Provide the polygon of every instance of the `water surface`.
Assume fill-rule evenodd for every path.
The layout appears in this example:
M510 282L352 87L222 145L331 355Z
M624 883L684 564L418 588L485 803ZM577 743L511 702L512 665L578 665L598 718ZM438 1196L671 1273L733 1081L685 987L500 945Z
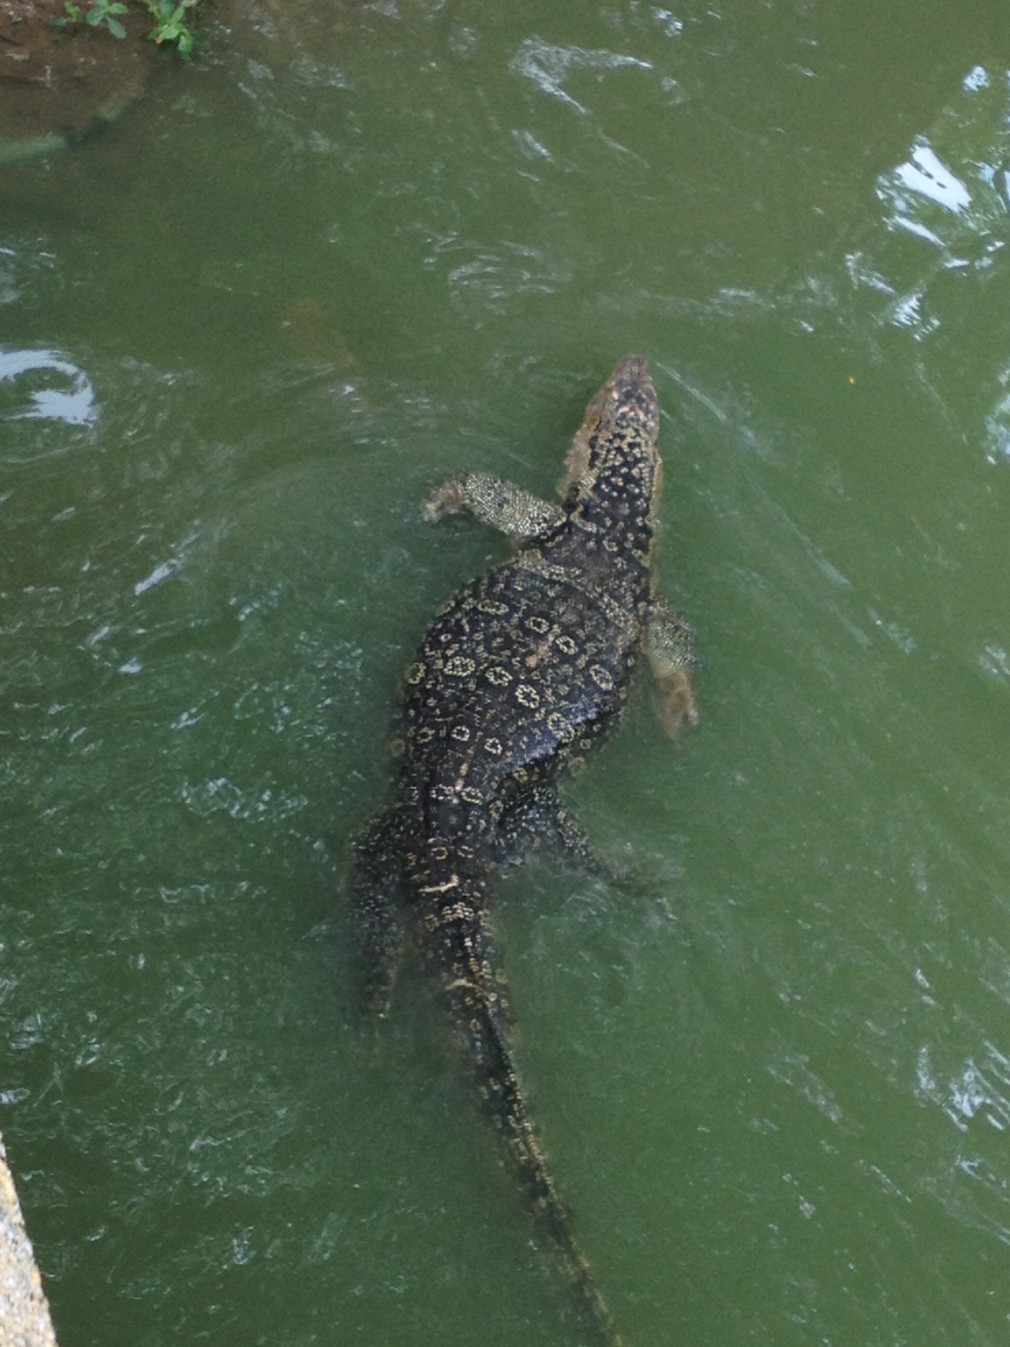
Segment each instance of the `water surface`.
M775 1343L1000 1347L1009 1329L1010 968L1007 544L1010 503L1010 34L1001 4L942 0L748 5L390 3L336 6L263 1L226 11L208 51L189 68L169 65L131 116L71 154L6 171L0 189L0 506L3 522L4 917L0 934L0 1117L65 1347L159 1347L168 1342L554 1345L572 1340L507 1180L452 1073L414 976L378 1053L353 1018L338 890L347 840L382 794L388 717L399 674L435 606L503 547L466 522L426 530L415 507L448 471L479 465L549 493L586 400L625 350L650 356L664 411L663 585L699 629L701 726L670 747L642 688L621 731L567 794L600 845L649 878L636 896L543 865L502 882L500 918L527 1076L548 1149L613 1312L633 1347Z

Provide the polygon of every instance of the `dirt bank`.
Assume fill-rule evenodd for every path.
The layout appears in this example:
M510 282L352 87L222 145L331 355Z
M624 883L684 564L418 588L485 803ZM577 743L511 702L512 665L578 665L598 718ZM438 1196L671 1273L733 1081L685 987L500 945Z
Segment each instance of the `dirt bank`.
M67 144L103 122L113 119L142 92L156 49L146 38L153 21L140 7L133 7L119 18L127 32L126 38L117 39L103 26L93 27L81 22L57 29L51 21L67 17L64 0L0 0L0 163Z

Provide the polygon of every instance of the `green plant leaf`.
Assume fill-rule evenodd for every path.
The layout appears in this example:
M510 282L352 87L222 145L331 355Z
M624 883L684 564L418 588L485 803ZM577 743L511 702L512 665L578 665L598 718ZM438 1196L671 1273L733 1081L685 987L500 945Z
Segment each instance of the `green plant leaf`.
M187 11L193 8L200 0L144 0L146 9L155 20L155 26L147 35L148 39L159 45L165 44L174 45L180 57L188 60L196 48L198 39L186 22ZM93 0L97 4L109 5L111 0Z
M117 19L112 17L108 17L107 22L108 29L116 38L123 39L127 36L126 30L122 23Z

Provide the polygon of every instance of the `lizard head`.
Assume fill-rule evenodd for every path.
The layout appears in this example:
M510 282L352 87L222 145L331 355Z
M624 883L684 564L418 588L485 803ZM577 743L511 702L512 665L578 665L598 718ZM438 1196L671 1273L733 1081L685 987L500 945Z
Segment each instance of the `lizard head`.
M608 517L643 520L649 533L661 489L662 465L658 450L659 410L656 393L650 378L648 361L642 356L628 355L618 362L611 375L589 405L566 460L566 474L560 489L568 507L601 520Z

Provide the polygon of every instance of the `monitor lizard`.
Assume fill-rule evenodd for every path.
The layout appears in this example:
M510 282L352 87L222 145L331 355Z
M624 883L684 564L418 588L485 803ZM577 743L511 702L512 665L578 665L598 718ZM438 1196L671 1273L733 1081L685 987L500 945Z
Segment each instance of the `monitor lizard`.
M497 865L516 863L545 839L594 868L593 848L556 796L555 777L583 757L622 709L633 665L644 654L660 687L661 719L672 734L682 720L697 720L692 684L693 632L656 593L653 552L662 469L658 448L659 407L646 359L631 354L620 361L589 407L567 457L557 504L484 472L457 473L432 494L425 509L430 520L465 511L518 540L510 557L464 587L437 613L406 675L397 741L398 760L391 797L353 846L351 914L361 956L363 1006L374 1015L386 1016L405 937L412 932L427 954L504 1150L595 1344L614 1347L623 1342L578 1243L532 1124L514 1066L505 986L490 927L491 873Z

